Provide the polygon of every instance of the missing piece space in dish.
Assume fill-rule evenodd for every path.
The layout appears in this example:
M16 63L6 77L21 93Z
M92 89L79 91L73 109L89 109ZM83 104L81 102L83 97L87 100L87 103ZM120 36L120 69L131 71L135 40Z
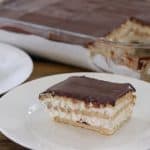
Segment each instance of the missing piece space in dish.
M39 99L47 106L50 116L56 121L93 130L105 135L110 135L114 133L130 118L132 113L133 107L135 103L136 98L135 94L135 88L131 84L127 83L114 83L95 79L83 76L73 76L51 87L44 92L39 95Z

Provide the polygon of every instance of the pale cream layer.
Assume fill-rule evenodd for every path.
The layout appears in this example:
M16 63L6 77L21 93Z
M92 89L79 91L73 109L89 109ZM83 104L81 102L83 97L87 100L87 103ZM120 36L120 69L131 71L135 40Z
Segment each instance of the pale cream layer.
M92 104L87 105L83 102L78 100L78 101L74 99L56 96L51 96L50 94L45 97L43 97L42 102L46 104L50 115L53 118L58 117L64 119L70 120L74 122L78 122L85 123L91 126L101 128L105 128L110 130L114 130L115 129L126 120L130 117L134 105L135 99L135 98L131 91L129 93L117 100L116 104L115 106L107 105L106 107L102 106L98 108L93 106ZM80 112L85 111L89 113L90 114L94 112L97 112L97 114L102 114L100 115L86 115Z
M47 98L46 96L43 101L48 107L52 107L63 108L63 109L75 111L75 110L80 111L82 111L90 113L96 112L99 116L103 116L107 118L112 118L114 116L121 110L126 106L130 104L131 102L134 103L135 99L131 92L129 92L129 93L117 100L116 104L115 106L107 105L105 108L104 106L98 107L94 107L92 103L91 103L88 105L81 101L69 98L61 97L57 96L53 97L49 94Z
M132 103L130 104L121 111L118 114L114 119L106 119L99 117L89 116L80 114L76 114L74 111L68 112L62 112L62 110L58 108L57 107L57 111L54 107L52 107L48 109L49 113L52 118L58 117L67 120L65 119L70 120L74 122L86 123L86 124L94 127L103 128L111 130L117 129L119 125L120 126L126 119L127 121L129 117L130 118L134 104ZM48 106L48 103L47 104Z
M149 43L150 41L150 26L146 25L143 25L135 21L131 21L129 20L124 24L122 24L120 28L116 29L112 32L106 37L107 39L112 41L129 42L134 42L145 43Z

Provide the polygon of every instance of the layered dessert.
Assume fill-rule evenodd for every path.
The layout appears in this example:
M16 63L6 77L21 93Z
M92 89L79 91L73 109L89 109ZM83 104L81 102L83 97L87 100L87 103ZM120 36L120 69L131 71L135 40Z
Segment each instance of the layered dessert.
M142 48L138 51L143 52L141 56L137 51L136 47L124 47L122 46L116 47L120 44L116 43L112 46L109 42L105 45L99 40L94 40L97 38L102 37L109 41L118 42L129 43L150 44L150 17L149 12L150 4L148 0L135 0L131 1L119 0L112 1L108 0L76 0L75 2L72 0L68 1L62 0L51 1L47 0L38 0L34 1L28 0L7 0L9 1L0 5L0 17L8 18L10 19L20 21L18 22L14 22L9 20L5 20L0 18L0 28L5 30L18 33L39 35L40 36L52 40L63 42L67 42L73 44L78 44L87 48L91 54L99 54L115 62L115 64L120 65L126 66L135 71L140 71L147 66L150 60L150 52L146 51ZM41 27L32 25L35 24L42 25ZM23 24L23 22L32 23L33 24Z
M49 88L44 92L39 95L40 101L46 105L50 115L54 120L60 122L68 124L75 126L86 128L100 133L106 135L110 135L114 133L128 120L130 119L135 101L136 97L134 93L135 93L135 88L131 84L127 83L114 83L106 81L99 80L83 76L77 77L79 76L74 76L69 78Z
M128 19L117 28L112 31L105 36L105 39L98 39L94 41L87 44L87 46L90 50L94 56L95 55L100 54L106 58L112 60L117 64L123 65L128 67L131 69L139 71L145 69L150 62L150 45L149 47L150 39L150 24L147 23L139 19L132 17Z
M145 1L137 0L132 1L116 0L112 2L108 0L93 0L95 1L87 0L76 0L76 3L72 0L69 1L61 0L54 1L44 0L41 3L41 0L32 1L28 0L6 0L7 2L0 6L0 17L4 17L17 20L23 21L55 28L73 32L76 33L80 33L85 35L89 35L95 37L104 37L110 40L116 41L131 42L144 42L149 43L150 29L150 16L148 15L149 11L150 5L149 1ZM23 26L18 26L14 24L2 22L0 26L5 27L11 26L12 27L23 28L30 31L30 28L26 28ZM53 33L51 29L46 31L50 33L49 34ZM38 30L33 34L39 34ZM67 40L62 38L58 40ZM83 41L82 45L83 44L88 41ZM44 34L40 35L44 37ZM9 28L13 30L13 28Z

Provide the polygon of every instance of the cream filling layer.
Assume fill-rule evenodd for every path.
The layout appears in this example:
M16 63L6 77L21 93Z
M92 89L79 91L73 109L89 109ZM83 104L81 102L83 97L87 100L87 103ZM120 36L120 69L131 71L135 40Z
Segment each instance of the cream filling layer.
M134 101L132 96L131 93L130 93L126 94L126 95L122 97L121 102L120 102L113 107L111 105L105 106L107 107L102 107L98 108L94 107L92 103L90 103L87 107L85 103L81 101L77 102L78 101L74 102L74 100L70 98L66 98L57 96L54 97L50 96L48 98L44 98L44 100L43 102L48 106L49 104L50 108L52 105L52 107L63 108L67 110L69 109L70 110L75 111L73 110L81 111L85 111L89 113L90 113L94 112L104 116L108 118L110 118L114 116L115 116L115 114L125 107L125 106L130 104L133 100Z
M149 26L145 25L142 25L134 21L130 21L130 20L128 21L124 24L121 25L121 27L115 30L109 34L106 38L109 40L113 41L128 42L135 42L133 41L137 42L144 43L149 43L150 39L150 30Z
M70 120L74 122L86 123L87 124L91 126L97 127L99 128L103 128L111 130L114 130L118 128L122 123L130 118L134 104L130 103L132 104L130 104L126 107L113 119L106 119L98 117L91 117L86 115L78 114L77 115L74 111L68 112L70 113L66 112L63 112L61 109L57 108L57 110L53 107L52 107L48 109L49 113L52 118L57 117L64 119Z

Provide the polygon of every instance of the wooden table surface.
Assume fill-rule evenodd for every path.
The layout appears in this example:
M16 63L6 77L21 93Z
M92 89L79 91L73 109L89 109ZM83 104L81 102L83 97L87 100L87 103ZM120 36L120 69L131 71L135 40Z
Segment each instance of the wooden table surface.
M77 72L89 71L87 70L71 66L58 63L50 61L45 60L38 58L33 58L32 56L34 64L34 68L33 72L31 76L28 80L28 81L31 80L41 77L49 75L62 73ZM3 135L0 132L0 150L27 150L27 149L22 147L15 143L11 141Z

